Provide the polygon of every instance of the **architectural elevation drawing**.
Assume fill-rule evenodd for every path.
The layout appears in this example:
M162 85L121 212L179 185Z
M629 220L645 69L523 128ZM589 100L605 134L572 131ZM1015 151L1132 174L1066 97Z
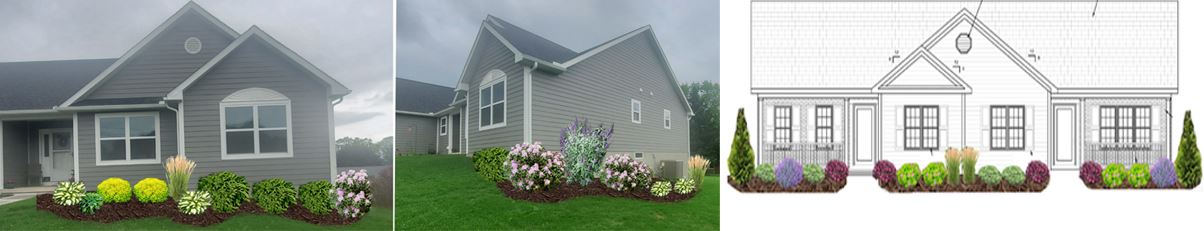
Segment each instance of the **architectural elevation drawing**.
M113 59L65 60L0 63L0 148L3 152L1 177L5 188L48 185L63 181L83 181L91 191L104 179L114 177L133 180L164 177L164 160L182 153L197 164L194 175L202 176L219 171L233 171L252 182L278 177L299 185L309 181L335 179L333 106L351 91L254 25L243 32L236 32L197 4L190 2L168 18L120 57Z
M754 142L758 163L777 163L786 156L808 163L822 163L832 160L846 161L854 173L867 174L878 160L907 163L943 162L947 147L979 149L978 165L1023 165L1032 161L1048 162L1051 169L1076 169L1087 160L1103 163L1152 163L1159 158L1172 157L1172 141L1178 134L1172 127L1171 100L1178 92L1178 3L1174 1L905 1L754 1L751 5L751 92L757 100L756 118L750 118L750 129L759 136Z

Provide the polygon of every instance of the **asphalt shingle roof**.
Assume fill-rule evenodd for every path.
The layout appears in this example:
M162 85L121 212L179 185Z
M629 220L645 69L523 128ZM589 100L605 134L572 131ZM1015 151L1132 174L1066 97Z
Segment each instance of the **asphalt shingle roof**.
M67 60L15 62L0 63L0 111L9 110L50 109L62 103L113 63L117 59L86 59L82 60Z
M403 111L421 113L434 113L447 108L454 98L455 92L453 88L401 78L397 78L395 95L396 99L395 104L396 110Z
M487 23L491 23L493 28L523 54L529 55L546 61L563 63L577 56L578 53L549 40L494 16L489 15L486 20Z

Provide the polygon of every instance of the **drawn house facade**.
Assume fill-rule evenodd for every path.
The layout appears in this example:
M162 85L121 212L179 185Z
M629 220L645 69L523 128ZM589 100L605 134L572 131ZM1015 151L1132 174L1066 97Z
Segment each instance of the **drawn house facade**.
M1053 169L1075 169L1086 160L1104 163L1149 163L1172 154L1171 99L1178 92L1177 41L1177 3L1172 1L1100 2L1096 15L1091 12L1094 2L1075 1L1043 2L985 2L978 10L979 1L894 2L768 1L752 3L752 36L751 91L757 100L758 163L775 163L788 155L811 163L837 159L847 161L855 172L868 172L878 160L925 163L943 161L944 148L970 146L980 150L979 165L1021 165L1036 159L1050 164Z
M119 177L134 182L147 177L164 178L164 161L182 153L198 164L192 175L196 177L219 171L234 171L251 182L278 177L298 184L316 180L332 180L335 174L333 106L351 91L255 26L239 34L195 3L189 2L117 59L71 60L0 63L0 149L2 153L0 175L5 187L39 186L72 179L82 180L91 188L106 178Z
M613 124L615 132L608 153L628 153L660 172L663 163L678 176L685 174L684 162L689 156L689 121L693 113L650 26L642 27L581 52L571 50L494 16L488 16L482 23L459 80L452 90L453 98L441 109L423 112L398 107L398 125L424 117L435 123L435 129L412 135L434 137L436 153L470 153L490 147L511 147L518 143L539 141L547 150L560 150L560 130L576 119L588 119L592 127L602 123L609 127ZM405 80L398 80L398 89L438 88L442 87ZM425 139L404 137L399 129L398 142ZM427 99L399 98L398 102Z

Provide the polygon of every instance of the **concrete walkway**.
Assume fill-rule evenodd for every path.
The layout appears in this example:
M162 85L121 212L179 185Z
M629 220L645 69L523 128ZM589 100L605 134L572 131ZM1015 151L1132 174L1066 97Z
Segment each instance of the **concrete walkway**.
M0 206L19 201L34 197L41 193L15 193L14 195L7 197L0 198Z

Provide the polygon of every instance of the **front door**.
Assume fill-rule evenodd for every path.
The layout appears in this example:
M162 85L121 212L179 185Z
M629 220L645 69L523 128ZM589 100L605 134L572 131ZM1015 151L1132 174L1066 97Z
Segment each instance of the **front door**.
M1078 160L1076 151L1077 137L1076 128L1077 126L1076 105L1054 105L1054 114L1053 149L1052 162L1054 168L1075 168Z
M852 162L853 167L868 167L873 166L875 159L876 130L875 117L875 106L867 104L865 105L853 105L853 121L852 125L854 134L852 134L853 142L851 146Z
M461 134L461 114L451 114L451 126L450 130L452 134L449 136L451 147L451 153L461 153L461 148L460 144L461 142L460 138Z
M74 169L74 163L72 135L70 129L43 129L39 131L39 156L43 175L42 180L43 184L54 184L54 182L65 181L69 179Z

